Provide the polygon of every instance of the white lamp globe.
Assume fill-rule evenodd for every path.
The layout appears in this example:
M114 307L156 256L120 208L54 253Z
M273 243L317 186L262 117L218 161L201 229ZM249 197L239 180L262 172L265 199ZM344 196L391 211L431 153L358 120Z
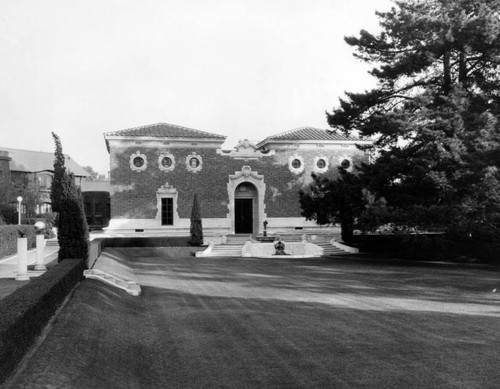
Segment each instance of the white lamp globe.
M34 225L37 230L43 230L45 227L45 223L41 221L37 221Z

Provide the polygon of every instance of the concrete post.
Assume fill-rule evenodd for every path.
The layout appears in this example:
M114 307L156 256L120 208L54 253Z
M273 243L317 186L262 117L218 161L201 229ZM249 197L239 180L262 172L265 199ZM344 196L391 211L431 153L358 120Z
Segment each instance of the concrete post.
M45 239L44 234L37 234L36 237L36 264L34 269L38 271L45 271L46 267L44 263L44 257Z
M27 246L28 238L22 237L17 239L17 246L18 266L17 275L14 280L20 281L24 281L29 280L28 271L28 253Z

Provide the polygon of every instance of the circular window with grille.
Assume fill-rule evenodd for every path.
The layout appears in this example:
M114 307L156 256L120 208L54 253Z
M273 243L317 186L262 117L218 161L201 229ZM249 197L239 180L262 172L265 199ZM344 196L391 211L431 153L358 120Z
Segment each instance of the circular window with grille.
M135 167L140 168L144 165L145 162L143 158L141 157L136 157L133 159L133 163Z
M164 157L161 162L163 167L168 168L172 165L172 159L169 157Z
M131 155L130 158L130 168L135 171L142 171L146 169L147 167L147 159L145 154L143 154L139 151L135 152L137 153Z
M304 170L304 162L302 157L296 154L289 158L288 165L290 171L295 174L299 174L303 172Z
M171 154L160 154L158 159L159 165L160 170L165 171L170 171L174 170L175 166L175 160L173 155Z
M340 167L345 170L351 172L353 169L353 164L351 156L343 155L338 160Z
M343 161L342 159L341 166L342 168L347 170L348 169L351 167L351 163L348 159L344 159Z
M323 156L319 156L321 157L315 157L314 162L314 172L319 173L323 173L327 171L328 169L328 158L327 158Z

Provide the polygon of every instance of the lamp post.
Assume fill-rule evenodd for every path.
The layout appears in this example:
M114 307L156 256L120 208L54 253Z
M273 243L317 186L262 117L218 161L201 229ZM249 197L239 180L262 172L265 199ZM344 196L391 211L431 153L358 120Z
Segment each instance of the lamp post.
M18 225L21 225L21 205L23 198L20 196L17 197L18 205Z

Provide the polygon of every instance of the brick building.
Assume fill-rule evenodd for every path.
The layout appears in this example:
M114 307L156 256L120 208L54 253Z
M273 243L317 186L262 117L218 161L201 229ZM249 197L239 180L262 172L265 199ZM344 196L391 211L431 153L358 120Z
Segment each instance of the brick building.
M169 235L188 235L193 197L197 192L202 215L205 236L214 236L238 233L247 234L258 234L263 232L263 222L267 220L269 231L282 233L300 230L313 231L321 227L301 216L298 191L311 182L311 173L326 174L337 174L339 164L350 170L353 165L362 161L368 161L368 155L356 148L356 144L365 144L369 142L347 137L324 130L307 127L296 129L271 136L256 144L243 140L232 150L221 150L225 136L163 123L146 126L104 133L110 157L111 207L111 220L106 232L121 233L148 232Z
M22 212L25 215L30 215L41 214L51 212L50 190L54 172L53 173L54 153L0 147L0 190L2 187L10 190L0 195L10 197L0 199L5 203L17 204L16 197L20 195L23 197ZM69 155L65 155L65 165L68 171L73 174L76 184L80 185L90 174L84 169L73 159Z

